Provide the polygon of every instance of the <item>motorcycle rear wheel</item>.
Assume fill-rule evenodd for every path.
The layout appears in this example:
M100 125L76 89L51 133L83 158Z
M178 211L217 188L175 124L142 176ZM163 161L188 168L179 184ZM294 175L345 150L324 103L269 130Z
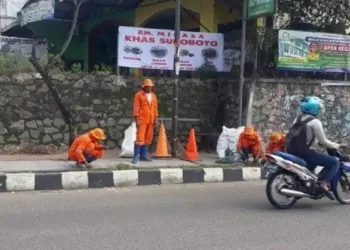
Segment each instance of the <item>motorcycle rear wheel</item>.
M287 186L291 184L292 183L287 183L286 178L286 177L294 182L295 182L294 177L289 173L285 171L281 170L280 170L270 175L270 176L267 182L266 187L266 194L269 201L271 205L278 209L288 209L292 208L297 201L298 199L295 197L288 197L282 194L279 194L277 190L277 185L283 185ZM281 197L282 197L287 200L287 202L283 204L277 201L274 196L273 192L275 192ZM282 178L282 183L276 184L274 184L278 178ZM293 183L294 185L295 187L295 183Z

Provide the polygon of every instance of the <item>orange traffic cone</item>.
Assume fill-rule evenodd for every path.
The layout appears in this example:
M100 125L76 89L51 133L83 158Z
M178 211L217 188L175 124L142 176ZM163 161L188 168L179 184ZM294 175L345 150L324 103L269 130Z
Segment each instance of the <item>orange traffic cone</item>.
M169 157L171 156L168 151L168 145L169 145L166 134L165 129L165 127L163 123L161 123L160 127L159 134L156 151L154 155L154 157L163 158Z
M184 155L184 159L188 161L197 161L199 160L199 156L198 154L196 141L195 134L195 130L193 129L191 129L190 132L187 146L186 151Z

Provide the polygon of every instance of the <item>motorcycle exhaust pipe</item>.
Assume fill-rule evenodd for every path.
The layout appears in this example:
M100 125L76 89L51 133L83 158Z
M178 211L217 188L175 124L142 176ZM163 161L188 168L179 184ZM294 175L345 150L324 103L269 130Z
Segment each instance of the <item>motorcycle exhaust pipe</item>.
M295 197L301 198L304 197L309 197L311 196L307 194L299 191L288 189L281 189L280 192L284 195Z

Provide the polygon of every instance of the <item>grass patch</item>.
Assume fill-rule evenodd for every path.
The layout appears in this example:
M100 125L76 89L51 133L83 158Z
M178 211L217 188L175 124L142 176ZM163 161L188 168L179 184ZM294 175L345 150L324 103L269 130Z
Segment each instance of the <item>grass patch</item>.
M181 165L173 166L175 165L169 166L169 165L153 167L141 167L125 164L117 164L115 165L110 165L105 168L98 168L90 170L88 171L115 171L130 170L134 170L151 171L161 169L172 169L176 168L187 169L193 169L214 168L223 168L228 169L232 168L253 167L260 167L257 165L250 165L246 166L242 164L214 164L210 165L206 164L190 165Z
M111 164L104 168L96 168L90 169L82 168L84 169L77 168L73 168L68 170L62 171L52 171L54 172L46 171L39 172L37 171L29 171L11 172L13 171L7 172L1 172L0 174L13 173L28 173L49 174L67 172L81 171L98 172L120 171L127 170L133 170L152 171L160 169L178 169L178 168L186 170L192 169L215 168L231 169L233 168L262 167L258 165L245 165L241 163L237 163L235 164L207 164L187 165L183 165L171 166L169 165L153 167L140 167L127 164Z

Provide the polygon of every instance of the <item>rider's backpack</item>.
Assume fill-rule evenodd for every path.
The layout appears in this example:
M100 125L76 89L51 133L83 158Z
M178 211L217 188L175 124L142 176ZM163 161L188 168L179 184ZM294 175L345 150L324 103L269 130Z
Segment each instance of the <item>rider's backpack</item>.
M305 153L309 148L312 144L314 140L314 138L313 137L309 144L307 144L307 128L306 124L311 121L315 119L315 117L310 117L303 121L302 122L301 117L300 115L297 119L297 120L293 126L291 127L286 136L286 140L285 145L287 153L297 155L301 155Z

